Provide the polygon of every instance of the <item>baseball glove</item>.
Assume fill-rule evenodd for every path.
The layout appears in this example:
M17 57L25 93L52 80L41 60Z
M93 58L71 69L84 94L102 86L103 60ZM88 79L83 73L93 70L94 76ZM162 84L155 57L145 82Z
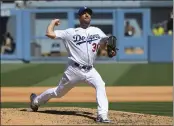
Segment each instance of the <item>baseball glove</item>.
M116 55L117 51L118 50L120 49L116 48L116 44L117 38L114 36L109 36L108 40L107 41L107 49L108 57L112 58L112 57ZM113 52L114 50L114 54Z

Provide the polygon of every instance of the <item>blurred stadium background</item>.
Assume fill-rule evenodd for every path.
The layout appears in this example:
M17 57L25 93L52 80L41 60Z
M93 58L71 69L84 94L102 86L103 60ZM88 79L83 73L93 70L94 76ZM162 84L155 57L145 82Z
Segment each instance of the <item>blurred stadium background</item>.
M100 28L108 35L112 34L117 36L119 52L117 56L111 59L101 55L100 53L98 54L96 67L106 83L107 86L171 86L172 89L173 79L172 55L173 25L173 0L138 0L107 0L109 1L99 0L94 1L90 0L86 1L83 0L79 1L75 0L71 1L59 0L48 0L42 1L38 0L32 1L1 1L1 15L0 19L1 23L0 33L1 51L1 87L21 87L56 86L57 82L61 77L64 71L65 64L67 60L67 53L61 41L51 40L45 37L46 28L51 20L55 18L61 19L61 25L55 29L64 29L78 26L78 18L76 14L79 7L84 6L92 7L94 13L91 24ZM168 102L152 103L111 103L111 109L158 114L167 115L172 116L172 101ZM5 102L1 104L4 107L26 107L26 103L9 103ZM82 106L94 106L93 103L86 104L82 103ZM66 103L61 105L66 107ZM67 105L76 105L75 103ZM114 71L111 75L110 71Z
M173 16L172 9L173 5L173 1L171 0L160 1L154 0L147 1L143 0L137 1L132 0L132 1L125 0L121 1L116 0L106 1L63 1L49 0L45 1L19 1L11 2L7 1L1 2L1 39L1 61L24 61L28 62L46 60L59 62L60 61L67 61L67 54L63 44L61 41L53 40L48 39L45 35L45 31L50 21L55 18L61 18L61 25L55 29L65 29L71 27L77 27L79 22L78 23L77 9L82 6L87 6L91 7L94 11L94 13L91 25L94 25L101 28L107 35L112 34L118 37L118 46L120 50L117 56L112 59L112 61L126 61L161 62L172 62L172 48ZM102 60L106 61L111 60L105 57L99 55L98 60ZM8 38L10 38L8 43Z

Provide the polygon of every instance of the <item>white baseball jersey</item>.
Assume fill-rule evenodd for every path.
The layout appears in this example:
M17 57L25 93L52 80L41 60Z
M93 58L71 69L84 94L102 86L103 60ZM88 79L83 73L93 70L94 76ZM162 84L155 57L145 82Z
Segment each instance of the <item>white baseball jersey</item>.
M99 46L99 44L103 38L107 38L106 34L100 29L99 28L90 26L91 27L89 27L85 29L81 28L82 27L76 28L69 28L65 30L55 30L56 38L58 39L62 39L64 43L66 48L69 55L68 58L80 64L85 65L93 65Z
M68 92L77 84L83 82L87 83L95 87L96 91L96 98L98 105L97 109L98 109L97 115L102 115L106 117L106 116L108 112L108 101L105 88L105 83L95 68L93 67L92 66L90 70L85 70L82 68L74 66L76 65L69 64L66 69L60 81L59 82L57 87L48 89L36 97L33 104L39 106L42 104L44 104L52 98L60 98L66 94ZM56 38L62 39L69 54L69 59L74 61L82 65L93 65L93 63L96 57L97 51L99 46L98 46L100 42L104 42L107 37L99 28L95 27L88 27L87 29L79 28L71 28L64 30L55 30Z

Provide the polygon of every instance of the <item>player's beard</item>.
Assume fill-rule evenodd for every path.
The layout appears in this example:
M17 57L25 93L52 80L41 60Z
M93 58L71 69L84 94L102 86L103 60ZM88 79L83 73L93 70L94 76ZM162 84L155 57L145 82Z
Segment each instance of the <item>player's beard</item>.
M83 20L80 24L80 25L82 28L86 28L90 26L90 19L86 20Z
M84 21L84 24L88 26L90 25L90 21Z

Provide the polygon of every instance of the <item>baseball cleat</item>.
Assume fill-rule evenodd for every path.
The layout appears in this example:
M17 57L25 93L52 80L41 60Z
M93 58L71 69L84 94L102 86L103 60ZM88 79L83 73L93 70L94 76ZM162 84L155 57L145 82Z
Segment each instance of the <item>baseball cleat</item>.
M38 96L36 94L32 93L30 96L30 107L35 113L38 109L38 106L34 104L34 99Z
M98 117L97 115L96 122L107 123L111 123L111 119L110 121L106 115L102 115L102 117L100 114Z

